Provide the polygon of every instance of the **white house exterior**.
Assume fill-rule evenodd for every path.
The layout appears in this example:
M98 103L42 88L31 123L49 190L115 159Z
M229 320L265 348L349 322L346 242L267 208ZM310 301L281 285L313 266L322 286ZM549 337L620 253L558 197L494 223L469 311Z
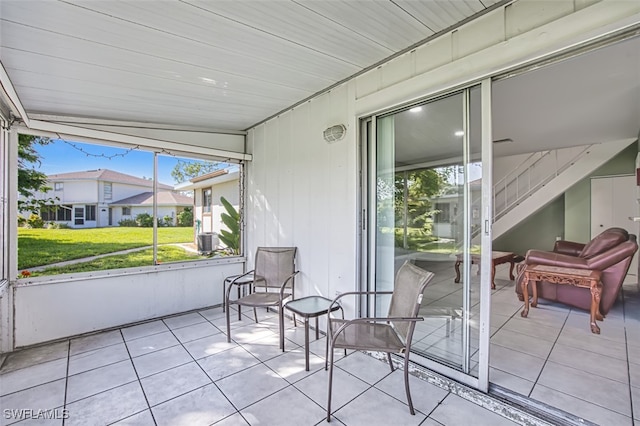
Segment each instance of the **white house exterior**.
M153 200L151 196L153 188L153 181L106 169L93 170L49 175L48 180L51 191L44 193L39 193L35 196L40 199L52 198L56 199L55 205L57 208L50 212L42 211L41 216L46 221L64 223L73 228L86 228L116 226L121 219L133 219L140 213L153 214ZM193 203L191 198L172 192L173 188L168 185L159 183L158 217L170 216L174 218L185 207L190 207Z
M197 233L214 233L219 234L221 229L226 229L226 227L220 218L225 209L220 200L222 196L227 200L237 209L239 209L239 187L238 182L240 178L239 171L231 169L219 170L194 178L189 181L176 186L176 190L183 191L193 191L194 209L194 220L197 227Z

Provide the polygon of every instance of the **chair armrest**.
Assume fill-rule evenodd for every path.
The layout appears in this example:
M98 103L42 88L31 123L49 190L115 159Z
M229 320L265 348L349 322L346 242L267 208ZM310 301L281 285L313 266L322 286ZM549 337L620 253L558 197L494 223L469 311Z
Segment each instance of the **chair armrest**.
M559 240L555 242L553 251L557 253L569 255L574 256L578 256L581 252L586 244L569 241L563 240Z
M634 255L637 249L635 242L626 241L613 248L586 260L589 269L591 269L603 271L611 266L616 264L626 258L631 257Z
M295 271L295 272L288 276L284 281L280 288L280 295L281 299L283 298L285 289L288 282L292 280L300 271Z
M329 315L331 315L332 309L334 305L338 302L338 300L345 296L350 295L391 295L394 293L391 291L355 291L353 292L346 292L342 293L335 297L329 306L327 313Z
M239 285L237 286L247 285L252 283L252 281L248 282L236 282L239 280L248 276L249 275L254 273L254 269L243 274L237 276L228 284L233 285Z
M586 259L570 255L552 252L537 250L528 250L525 261L526 264L534 264L582 269L593 269L588 266Z

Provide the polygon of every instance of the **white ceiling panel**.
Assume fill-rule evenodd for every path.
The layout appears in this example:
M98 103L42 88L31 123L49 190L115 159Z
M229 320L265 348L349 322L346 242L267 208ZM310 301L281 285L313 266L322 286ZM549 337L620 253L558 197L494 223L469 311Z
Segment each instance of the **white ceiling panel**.
M478 0L433 1L413 0L394 0L398 5L429 28L434 32L438 32L450 27L485 8L482 1Z
M214 129L243 130L361 71L459 21L474 15L495 1L336 0L332 1L286 0L0 0L0 59L28 114L65 115L97 119L195 126Z

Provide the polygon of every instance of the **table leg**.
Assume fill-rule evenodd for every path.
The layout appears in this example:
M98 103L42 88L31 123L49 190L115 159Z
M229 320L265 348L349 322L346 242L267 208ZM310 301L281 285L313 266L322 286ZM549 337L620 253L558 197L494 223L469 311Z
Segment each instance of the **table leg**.
M495 280L496 266L495 261L492 260L492 265L491 284L491 289L496 289Z
M596 321L597 316L600 315L599 309L599 305L601 297L601 287L600 282L592 279L590 287L592 298L590 313L590 328L592 333L596 334L600 334L600 329L597 324Z
M510 280L514 281L515 277L513 273L515 263L513 258L512 258L509 263L510 263L510 267L509 274Z
M320 339L319 338L319 321L317 315L315 318L315 330L316 340Z
M456 274L456 278L454 280L455 283L459 283L460 281L460 270L459 265L460 267L461 261L459 260L457 260L454 266Z
M305 326L305 367L306 371L309 371L309 318L305 316L304 324Z
M528 283L528 274L525 273L524 279L522 281L522 290L524 301L524 308L522 312L521 313L521 317L522 317L526 318L528 314L529 310L529 304Z

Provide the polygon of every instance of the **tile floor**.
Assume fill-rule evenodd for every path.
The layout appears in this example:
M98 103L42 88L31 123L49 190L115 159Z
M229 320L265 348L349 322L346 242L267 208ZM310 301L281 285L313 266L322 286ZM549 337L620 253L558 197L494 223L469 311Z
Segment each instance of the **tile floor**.
M227 343L224 332L225 318L220 308L213 308L15 352L9 355L0 369L0 424L93 425L297 425L325 424L327 374L324 369L324 338L311 342L310 372L304 370L304 328L287 321L285 353L278 350L277 318L264 312L258 325L246 316L232 325L233 343ZM411 417L406 404L401 370L391 373L386 364L360 352L353 352L338 359L334 374L333 425L508 425L514 423L441 388L411 376L411 385L417 414ZM44 420L45 415L59 418Z
M640 350L640 293L635 282L624 285L622 295L604 320L598 323L601 329L601 335L591 334L589 327L589 313L540 299L538 308L531 308L527 319L520 316L523 304L516 298L513 281L508 280L508 265L500 265L497 269L496 281L497 289L492 291L491 304L490 382L522 396L559 408L595 424L628 426L640 423L640 358L633 355ZM461 333L451 333L447 338L444 318L427 319L418 325L414 341L414 348L446 359L459 364L461 360ZM423 306L460 306L462 299L460 285L453 283L454 274L453 262L417 262L424 268L436 272L436 276L427 289ZM478 282L474 275L471 294L472 316L478 312ZM471 324L471 351L477 350L477 332ZM472 367L477 357L472 356Z
M232 324L233 343L226 343L224 314L220 308L212 308L10 353L0 369L0 424L95 425L119 424L128 425L324 425L327 375L324 369L324 338L311 343L310 372L304 371L304 327L293 328L291 321L286 321L286 352L278 351L277 318L263 312L258 325L247 315ZM640 297L635 284L624 287L623 296L601 324L601 335L590 334L587 313L542 300L539 307L531 310L528 319L519 316L522 305L515 296L513 282L508 280L507 269L499 267L492 299L490 381L513 392L562 409L599 425L635 425L640 420L640 360L633 356L640 348ZM411 376L416 416L409 415L400 371L390 372L386 364L357 351L336 361L332 423L348 425L505 425L514 423L441 388ZM452 359L459 355L457 346L446 342L445 320L437 317L419 324L414 347ZM461 285L453 283L453 265L433 264L438 276L430 285L424 303L431 307L458 301ZM472 292L472 303L477 303L477 292ZM44 416L59 417L46 420Z

